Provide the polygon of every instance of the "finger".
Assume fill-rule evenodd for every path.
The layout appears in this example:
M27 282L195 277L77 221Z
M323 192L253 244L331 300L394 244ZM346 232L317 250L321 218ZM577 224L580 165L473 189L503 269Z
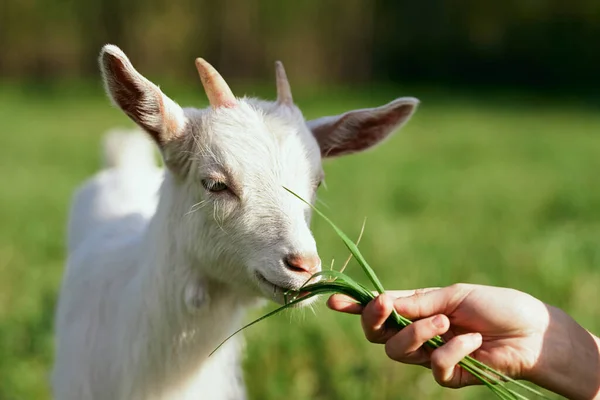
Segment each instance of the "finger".
M359 314L363 311L364 307L348 296L340 294L333 294L328 300L326 304L331 310L352 314ZM393 298L412 296L416 293L424 293L433 290L440 289L438 288L421 288L423 289L405 290L386 291L385 294ZM378 295L378 292L373 294Z
M393 301L389 296L382 294L377 297L366 305L362 313L362 317L361 319L363 330L367 339L374 343L384 343L398 331L397 329L391 329L384 324L392 312L393 308Z
M363 310L363 306L362 306L349 296L338 294L334 294L329 298L327 302L327 306L331 309L335 311L352 314L360 314Z
M398 290L386 291L385 293L391 297L395 298L406 297L413 296L411 295L422 293L426 293L431 291L441 289L438 287L433 287L429 288L423 288L407 290Z
M450 387L459 387L464 386L469 383L462 375L468 373L460 368L457 364L464 358L479 348L482 343L482 336L478 333L469 333L454 337L441 347L433 351L431 355L431 368L435 379L440 385Z
M447 317L443 315L438 315L417 321L407 326L387 341L385 347L386 354L392 359L403 363L424 365L429 362L429 353L423 346L428 340L436 336L446 333L450 327L450 323Z
M452 285L441 289L421 290L417 290L413 295L406 297L400 297L394 300L394 306L397 312L407 318L415 320L428 317L439 314L450 314L457 306L468 294L471 291L467 285Z

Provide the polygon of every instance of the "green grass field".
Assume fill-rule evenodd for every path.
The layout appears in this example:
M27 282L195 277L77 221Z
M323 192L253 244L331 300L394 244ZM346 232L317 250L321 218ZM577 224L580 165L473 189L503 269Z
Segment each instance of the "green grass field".
M378 105L400 95L413 95L422 99L420 110L402 132L372 152L326 162L327 190L320 189L321 208L350 235L356 238L364 217L368 218L361 249L388 289L447 285L458 281L516 287L566 310L589 329L600 333L600 126L600 111L564 102L509 96L478 97L441 95L425 90L390 90L316 91L296 96L307 117L336 113L352 108ZM0 363L0 399L49 399L48 379L52 356L52 327L55 302L63 268L65 227L70 195L76 186L99 167L99 140L104 131L115 126L130 126L128 119L108 104L99 85L91 89L63 88L48 92L22 91L8 85L0 89ZM362 336L358 317L334 313L319 305L314 313L309 310L294 311L263 322L247 331L246 378L252 400L398 399L486 399L492 395L482 388L451 390L438 387L427 369L397 364L387 359L381 346L369 344ZM348 253L324 222L315 217L313 227L324 265L335 257L338 267ZM174 90L163 89L182 104L206 105L200 89ZM348 273L362 278L358 267L351 263ZM253 311L254 318L268 309Z

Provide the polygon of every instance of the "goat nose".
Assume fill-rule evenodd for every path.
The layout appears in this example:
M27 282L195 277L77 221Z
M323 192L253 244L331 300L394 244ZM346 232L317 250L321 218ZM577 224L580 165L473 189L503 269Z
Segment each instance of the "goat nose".
M306 272L312 275L313 274L319 271L321 263L320 258L315 254L311 255L289 254L284 259L284 263L288 269L294 272Z

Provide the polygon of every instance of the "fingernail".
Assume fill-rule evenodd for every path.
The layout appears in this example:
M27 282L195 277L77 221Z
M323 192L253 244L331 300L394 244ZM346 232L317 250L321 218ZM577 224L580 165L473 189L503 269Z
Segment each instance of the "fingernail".
M481 345L482 341L482 335L479 333L475 332L470 334L470 339L472 340L473 344L478 346Z
M433 318L432 322L434 326L441 329L442 328L445 326L445 322L443 317L440 315L438 315Z

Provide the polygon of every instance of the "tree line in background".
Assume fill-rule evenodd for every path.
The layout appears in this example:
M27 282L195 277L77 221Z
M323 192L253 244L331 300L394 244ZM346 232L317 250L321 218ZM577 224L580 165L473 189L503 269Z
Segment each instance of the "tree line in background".
M299 1L255 0L7 0L0 4L0 74L4 79L47 80L69 77L97 77L97 56L101 45L111 42L122 47L144 73L184 80L196 79L192 60L199 55L206 58L230 79L267 79L273 75L273 60L281 59L296 82L358 82L370 80L458 82L462 84L507 83L537 87L583 86L598 85L600 53L600 2L596 0L511 0L500 2L473 0L313 0Z

